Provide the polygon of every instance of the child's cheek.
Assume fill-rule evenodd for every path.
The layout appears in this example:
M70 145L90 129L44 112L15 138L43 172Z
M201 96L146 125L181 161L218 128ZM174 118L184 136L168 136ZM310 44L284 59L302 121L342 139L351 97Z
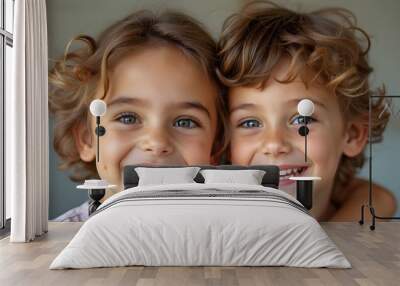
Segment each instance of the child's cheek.
M108 162L113 164L121 162L123 156L134 143L129 133L131 132L110 132L106 135L104 139L104 143L101 147L101 151L106 153L107 155Z
M249 165L253 155L256 151L257 150L257 146L260 144L259 140L251 140L248 138L244 138L240 136L237 136L233 135L231 143L230 154L231 152L231 160L232 164L245 165Z
M211 159L211 155L213 143L213 139L212 135L205 135L198 137L189 137L183 136L180 138L176 138L176 141L173 143L174 145L175 152L178 152L188 165L205 164L209 164Z
M325 142L321 140L315 140L317 141L310 140L310 143L308 147L309 157L312 164L312 169L309 175L321 177L321 181L314 182L313 200L315 201L312 211L313 216L318 218L324 213L329 204L330 199L336 170L337 166L336 161L336 157L332 151L333 146L329 142Z
M319 134L316 132L313 136L310 132L310 138L308 147L309 157L312 164L312 174L308 174L321 177L321 181L316 182L315 194L318 196L316 200L320 206L324 206L328 203L331 193L336 173L341 155L341 143L335 138L335 134L331 134L334 136L329 136L329 134Z
M105 135L100 141L100 161L97 166L99 174L102 178L107 180L111 183L116 184L120 183L121 176L120 163L124 156L129 150L132 144L132 140L128 140L128 132L113 132L113 130L107 130Z

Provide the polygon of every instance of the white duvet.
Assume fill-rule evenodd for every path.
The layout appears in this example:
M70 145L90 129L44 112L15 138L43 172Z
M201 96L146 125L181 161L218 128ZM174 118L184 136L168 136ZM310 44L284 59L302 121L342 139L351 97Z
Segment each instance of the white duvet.
M101 205L96 213L86 221L72 240L50 265L50 269L108 267L135 265L158 266L278 266L350 268L350 264L342 253L330 239L321 227L294 198L282 191L257 185L205 184L194 183L158 186L142 186L129 189L112 196Z

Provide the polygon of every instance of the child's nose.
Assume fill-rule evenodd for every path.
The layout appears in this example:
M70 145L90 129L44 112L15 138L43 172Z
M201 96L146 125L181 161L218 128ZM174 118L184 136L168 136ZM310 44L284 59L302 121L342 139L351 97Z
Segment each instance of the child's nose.
M139 146L144 152L149 152L153 154L151 155L158 156L165 156L171 154L174 150L173 146L170 141L167 132L166 132L162 130L148 130L147 135L140 141Z
M262 153L275 157L276 157L287 154L291 151L291 145L288 141L288 137L284 130L282 129L277 129L275 130L270 130L266 132L263 143L261 149Z

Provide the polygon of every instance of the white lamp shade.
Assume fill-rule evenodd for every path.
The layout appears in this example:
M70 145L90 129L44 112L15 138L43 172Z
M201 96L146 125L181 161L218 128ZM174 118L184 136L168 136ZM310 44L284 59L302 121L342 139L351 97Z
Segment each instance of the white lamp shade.
M106 113L107 107L106 103L104 101L99 99L96 99L92 101L90 105L90 112L91 112L93 116L102 116Z
M314 104L311 100L307 99L302 99L298 104L297 109L299 114L303 116L310 116L313 114L314 110Z

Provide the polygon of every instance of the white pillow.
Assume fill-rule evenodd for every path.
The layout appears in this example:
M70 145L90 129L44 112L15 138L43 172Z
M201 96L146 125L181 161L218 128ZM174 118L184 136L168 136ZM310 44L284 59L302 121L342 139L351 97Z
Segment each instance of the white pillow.
M183 167L171 168L167 167L163 168L154 168L138 167L134 169L137 173L139 178L138 186L154 185L173 184L195 183L194 179L200 169L199 167Z
M243 170L228 170L210 169L206 169L199 172L204 176L205 183L231 183L240 184L257 185L261 185L264 176L266 172L262 170L253 169Z

